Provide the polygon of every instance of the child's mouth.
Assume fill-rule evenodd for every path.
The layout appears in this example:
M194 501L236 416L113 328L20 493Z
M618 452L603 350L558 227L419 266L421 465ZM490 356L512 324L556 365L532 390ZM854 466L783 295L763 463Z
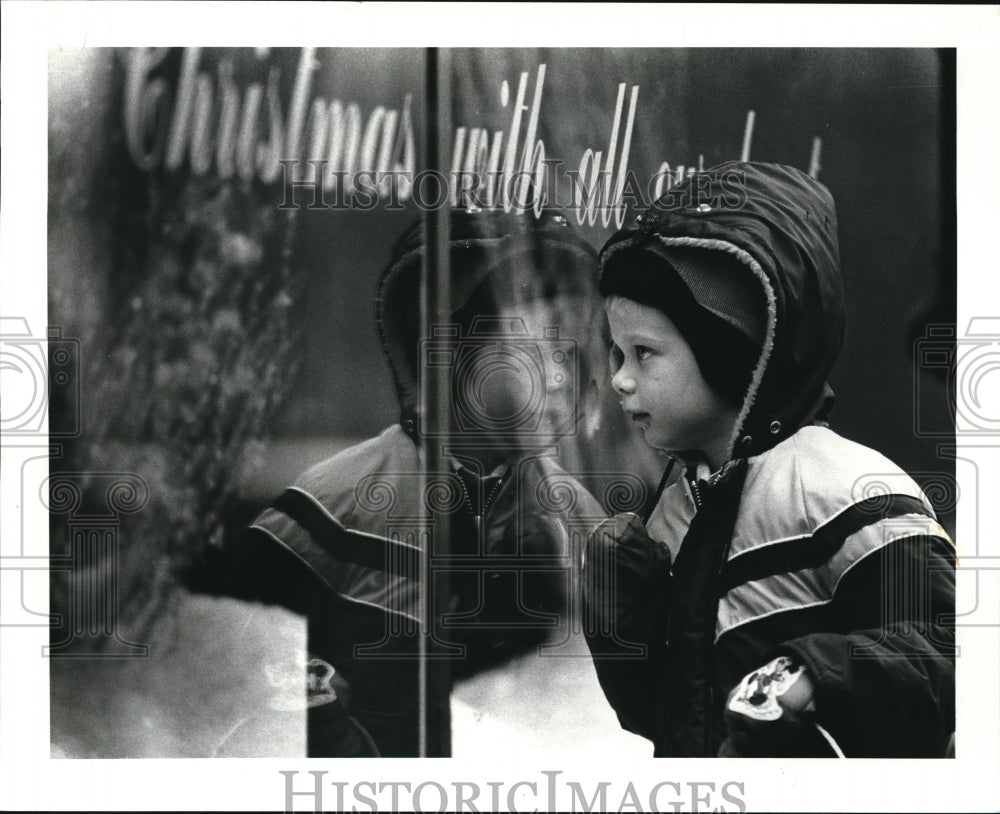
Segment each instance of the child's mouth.
M642 424L647 422L650 417L648 413L644 412L637 412L635 413L631 413L630 416L633 423Z

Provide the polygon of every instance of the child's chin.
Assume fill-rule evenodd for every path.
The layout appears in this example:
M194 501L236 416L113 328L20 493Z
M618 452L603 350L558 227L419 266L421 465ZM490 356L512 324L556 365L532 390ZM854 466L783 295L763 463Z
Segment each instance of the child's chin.
M649 446L661 452L676 456L682 455L684 450L683 445L679 444L675 440L657 433L650 428L643 428L643 435L644 439Z
M640 425L640 431L644 439L648 445L656 449L668 452L672 451L673 445L669 443L669 440L664 438L649 426L645 425Z

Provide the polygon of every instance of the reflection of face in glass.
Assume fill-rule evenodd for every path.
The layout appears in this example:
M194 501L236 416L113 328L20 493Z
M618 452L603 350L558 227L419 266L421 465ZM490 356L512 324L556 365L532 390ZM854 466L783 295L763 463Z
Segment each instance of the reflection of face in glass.
M532 338L531 347L537 361L531 388L540 395L537 435L549 439L574 433L581 395L579 370L581 349L586 343L586 326L580 324L580 313L588 313L589 305L582 297L574 296L558 303L540 300L500 308L502 317L519 317L524 323L528 336ZM523 380L518 394L523 394L525 385Z
M523 262L491 276L469 305L478 307L465 334L453 382L454 411L465 436L471 424L478 424L476 435L484 441L506 445L546 443L575 433L582 399L581 374L586 372L585 357L596 300L581 292L574 274L561 270L556 274Z

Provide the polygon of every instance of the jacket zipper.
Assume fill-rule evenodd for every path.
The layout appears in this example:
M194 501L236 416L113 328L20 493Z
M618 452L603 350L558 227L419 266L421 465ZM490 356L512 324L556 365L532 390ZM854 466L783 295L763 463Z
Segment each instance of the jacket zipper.
M709 712L706 733L706 752L710 751L713 745L715 706L715 647L713 634L713 642L710 656L712 664L710 669L709 690ZM718 596L718 587L722 572L728 559L728 555L732 542L731 536L724 544L722 554L716 572L715 592L717 596L717 602L722 598ZM715 752L710 754L715 757Z
M703 502L697 482L693 481L690 484L691 493L695 506L696 510L701 510Z
M708 677L708 703L706 711L702 750L703 755L709 757L714 756L711 751L714 713L714 669L710 669ZM703 498L696 477L687 480L691 497L695 507L696 515L703 507Z
M715 702L715 670L714 666L715 656L713 643L710 658L712 663L709 670L708 683L708 704L704 734L704 744L703 751L706 756L716 756L713 750L714 738ZM697 479L689 481L691 494L697 512L703 508L704 499ZM726 541L716 572L716 579L720 577L728 557L728 553L731 543L731 539ZM709 483L709 488L713 484Z

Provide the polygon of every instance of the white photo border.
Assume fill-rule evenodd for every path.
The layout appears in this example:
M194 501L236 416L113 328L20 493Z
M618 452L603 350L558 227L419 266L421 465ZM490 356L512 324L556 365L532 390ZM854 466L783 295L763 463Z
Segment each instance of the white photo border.
M958 330L972 318L1000 313L995 261L985 250L1000 221L1000 161L996 161L1000 132L1000 6L859 6L582 4L571 9L561 4L83 3L4 3L2 9L2 189L0 193L0 258L3 316L24 316L30 325L46 325L47 55L50 48L151 45L276 46L442 46L819 47L957 47ZM549 772L559 772L555 805L568 808L567 780L593 791L598 781L609 781L608 804L633 811L625 790L631 782L644 808L656 783L743 784L740 795L748 810L927 811L1000 809L1000 692L1000 620L992 628L959 627L957 759L928 761L811 761L653 760L618 764L613 753L588 765L527 765L503 751L478 757L443 760L79 760L50 758L48 664L39 654L49 629L0 627L0 803L4 810L275 810L286 806L285 772L294 772L295 791L311 789L310 771L322 771L326 807L336 806L336 781L349 791L362 782L477 783L484 789L477 806L489 807L489 782L500 783L499 805L547 809ZM959 511L956 533L960 553L990 557L1000 567L1000 522L989 494L1000 495L1000 447L978 442L981 518ZM30 452L4 446L1 477L0 528L5 554L18 538L19 462ZM996 601L1000 571L981 572L980 601ZM314 799L308 794L294 797L296 810L313 810ZM32 607L48 607L46 590L31 596ZM47 529L46 509L38 505L36 524ZM426 805L437 808L438 798L429 790ZM347 807L365 803L348 795ZM963 592L958 606L973 601Z

